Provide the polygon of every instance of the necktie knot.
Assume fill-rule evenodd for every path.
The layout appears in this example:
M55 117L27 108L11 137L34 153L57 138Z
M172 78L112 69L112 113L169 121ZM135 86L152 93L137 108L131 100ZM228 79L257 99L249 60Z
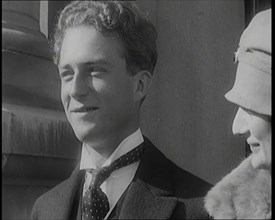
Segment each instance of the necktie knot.
M99 169L96 169L92 171L93 177L90 187L93 186L99 186L109 177L113 170L111 170L109 166L107 167L103 167Z
M90 185L99 186L109 177L112 172L116 170L131 164L140 160L143 154L144 150L143 145L139 145L139 146L130 151L119 158L117 159L108 166L97 169L90 171L93 175L93 179Z
M114 170L116 170L140 160L143 155L144 149L142 144L117 159L108 166L100 168L101 169L87 170L87 171L92 173L93 177L90 185L83 198L83 213L82 211L83 216L83 220L100 220L104 218L108 212L109 208L108 198L104 192L100 189L100 185L107 179Z

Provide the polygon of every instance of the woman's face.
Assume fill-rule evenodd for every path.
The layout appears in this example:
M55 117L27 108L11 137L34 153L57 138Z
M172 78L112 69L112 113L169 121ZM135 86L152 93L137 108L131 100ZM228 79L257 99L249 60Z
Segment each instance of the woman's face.
M262 115L241 107L240 106L233 121L232 129L234 135L240 135L245 136L247 142L250 146L252 153L252 166L256 169L271 169L271 117L269 116Z

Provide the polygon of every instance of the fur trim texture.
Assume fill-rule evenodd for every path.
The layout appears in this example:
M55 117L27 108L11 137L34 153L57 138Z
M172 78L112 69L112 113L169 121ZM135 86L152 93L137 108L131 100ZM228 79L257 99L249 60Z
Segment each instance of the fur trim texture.
M244 160L241 164L227 175L210 190L205 198L205 207L209 214L211 216L215 219L271 219L271 173L267 170L262 170L254 169L251 164L251 156Z

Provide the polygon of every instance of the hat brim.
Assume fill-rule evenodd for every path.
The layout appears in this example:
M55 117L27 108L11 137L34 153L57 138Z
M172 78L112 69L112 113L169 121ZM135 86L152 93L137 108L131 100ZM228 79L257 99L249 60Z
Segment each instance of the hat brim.
M225 98L229 101L243 107L254 111L260 114L271 115L271 75L264 72L245 63L239 62L237 70L235 82L233 88L229 92L225 94Z

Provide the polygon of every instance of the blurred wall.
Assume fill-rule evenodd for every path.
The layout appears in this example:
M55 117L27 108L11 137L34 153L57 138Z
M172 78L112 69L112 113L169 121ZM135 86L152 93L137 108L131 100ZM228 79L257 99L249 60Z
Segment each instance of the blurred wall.
M155 72L154 81L151 92L144 104L142 115L142 127L144 131L165 154L180 166L196 174L209 182L214 183L238 164L245 155L245 142L232 135L231 127L236 107L225 99L224 95L233 85L236 67L233 63L234 52L236 51L241 33L244 28L244 1L140 1L141 6L149 10L150 17L157 27L158 37L158 60Z
M142 107L141 126L144 133L171 159L180 166L196 174L209 182L214 183L238 164L245 155L245 142L232 136L231 127L236 107L225 100L224 95L231 87L234 80L236 67L233 63L233 57L237 47L240 35L244 28L244 1L203 0L181 1L150 1L136 1L156 26L158 34L157 44L159 57L154 75L154 81L150 92ZM52 1L43 1L43 5L36 1L4 1L2 12L2 61L3 65L2 74L2 99L2 138L2 169L3 173L2 200L2 219L25 219L29 218L33 203L37 197L62 180L69 176L79 157L79 144L65 118L60 100L60 89L56 66L51 62L47 37L51 36L58 11L68 2Z
M57 67L51 62L50 46L45 35L48 16L48 2L30 1L2 1L2 219L8 220L13 219L29 219L34 202L39 196L70 175L71 171L75 166L79 155L79 144L74 135L71 128L66 119L60 99L60 88ZM41 30L41 24L43 28L43 34Z

